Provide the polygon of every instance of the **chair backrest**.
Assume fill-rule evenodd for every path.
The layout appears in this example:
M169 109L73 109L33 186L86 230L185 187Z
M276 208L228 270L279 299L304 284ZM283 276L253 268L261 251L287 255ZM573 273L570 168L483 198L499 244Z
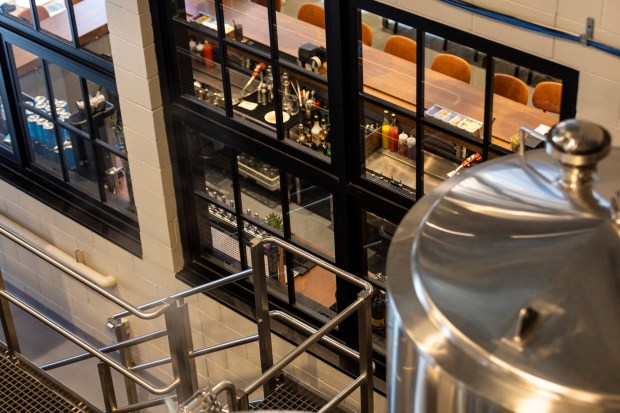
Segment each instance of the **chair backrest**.
M32 22L32 17L31 10L28 8L24 8L19 11L16 15L16 17L24 18L30 22ZM42 6L37 6L37 10L38 20L41 21L46 19L50 17L48 12L47 9Z
M363 44L368 46L372 46L372 40L373 34L372 30L370 26L364 22L361 23L362 33L362 42Z
M407 37L399 35L390 35L387 40L384 47L384 52L394 55L411 62L416 64L416 53L417 45L415 41Z
M562 89L562 84L558 82L545 81L538 84L535 89L532 96L532 104L536 107L545 111L559 114L560 112Z
M253 2L257 4L259 4L267 8L268 0L250 0ZM281 11L281 7L282 1L280 0L275 0L275 5L276 11L280 12Z
M520 103L522 104L527 105L529 94L529 90L525 82L514 76L500 73L494 75L494 93Z
M471 66L463 59L454 55L448 54L438 54L432 62L431 69L467 83L469 83L471 78Z
M297 18L305 22L312 24L321 28L325 28L325 15L323 7L313 3L305 3L300 7Z

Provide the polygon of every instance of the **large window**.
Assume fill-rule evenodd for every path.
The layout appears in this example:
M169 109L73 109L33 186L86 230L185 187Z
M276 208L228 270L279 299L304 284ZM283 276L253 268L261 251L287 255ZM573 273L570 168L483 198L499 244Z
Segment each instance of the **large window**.
M542 132L562 118L574 116L578 76L574 70L371 0L295 3L276 0L177 0L161 11L159 42L169 70L161 75L172 102L171 144L174 148L179 202L195 213L179 218L193 268L205 277L250 267L246 246L255 237L271 234L288 240L375 284L373 303L374 347L379 367L385 352L385 262L392 233L408 209L423 195L462 170L492 158L512 153L520 143L514 138L522 125ZM272 303L300 312L317 325L354 300L356 292L301 260L271 251L269 280ZM355 325L345 323L335 335L353 346ZM193 192L184 192L188 180L186 164L190 162L193 175Z
M98 58L71 47L59 50L55 39L48 33L39 39L25 39L24 35L29 28L4 27L6 22L16 20L28 26L33 20L23 18L27 4L18 1L11 11L12 2L4 2L2 10L14 17L0 16L1 53L3 89L0 98L0 153L15 165L0 171L5 178L47 203L72 216L80 222L136 254L140 253L139 234L118 95L113 73L105 70ZM45 2L44 6L38 5L50 12L49 19L64 15L67 19L67 9L51 11L56 4L68 5L57 1ZM37 30L56 28L60 30L60 25L46 26L43 11L33 16L41 20ZM75 5L75 19L79 19L78 4L98 2L83 0ZM78 20L77 28L84 27ZM77 42L78 47L87 44Z

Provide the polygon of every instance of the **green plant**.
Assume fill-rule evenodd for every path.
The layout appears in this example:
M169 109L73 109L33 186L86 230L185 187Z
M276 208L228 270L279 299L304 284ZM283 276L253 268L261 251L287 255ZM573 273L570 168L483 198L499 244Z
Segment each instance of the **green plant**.
M283 227L283 222L282 217L278 214L274 212L270 212L265 218L265 222L272 227L276 229L281 230Z

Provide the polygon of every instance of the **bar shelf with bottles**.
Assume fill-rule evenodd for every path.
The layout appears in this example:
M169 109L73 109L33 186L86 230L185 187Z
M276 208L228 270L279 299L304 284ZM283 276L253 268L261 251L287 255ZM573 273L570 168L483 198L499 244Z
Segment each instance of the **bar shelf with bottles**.
M422 154L424 165L424 173L425 191L431 190L439 184L461 170L458 166L469 167L480 160L479 154L467 148L464 143L442 131L429 126L423 126L423 138L419 139L416 135L416 123L413 119L384 110L382 114L377 105L366 102L364 106L364 115L365 123L361 126L362 144L364 148L365 168L365 178L378 184L382 185L409 196L413 196L416 192L417 144L423 143Z

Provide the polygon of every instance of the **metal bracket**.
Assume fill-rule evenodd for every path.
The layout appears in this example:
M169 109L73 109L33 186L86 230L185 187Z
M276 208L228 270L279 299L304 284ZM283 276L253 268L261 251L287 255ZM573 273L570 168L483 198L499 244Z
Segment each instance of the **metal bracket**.
M585 33L579 36L581 43L586 44L587 44L588 40L592 40L593 39L594 31L594 19L591 17L587 17L586 20L586 29Z

